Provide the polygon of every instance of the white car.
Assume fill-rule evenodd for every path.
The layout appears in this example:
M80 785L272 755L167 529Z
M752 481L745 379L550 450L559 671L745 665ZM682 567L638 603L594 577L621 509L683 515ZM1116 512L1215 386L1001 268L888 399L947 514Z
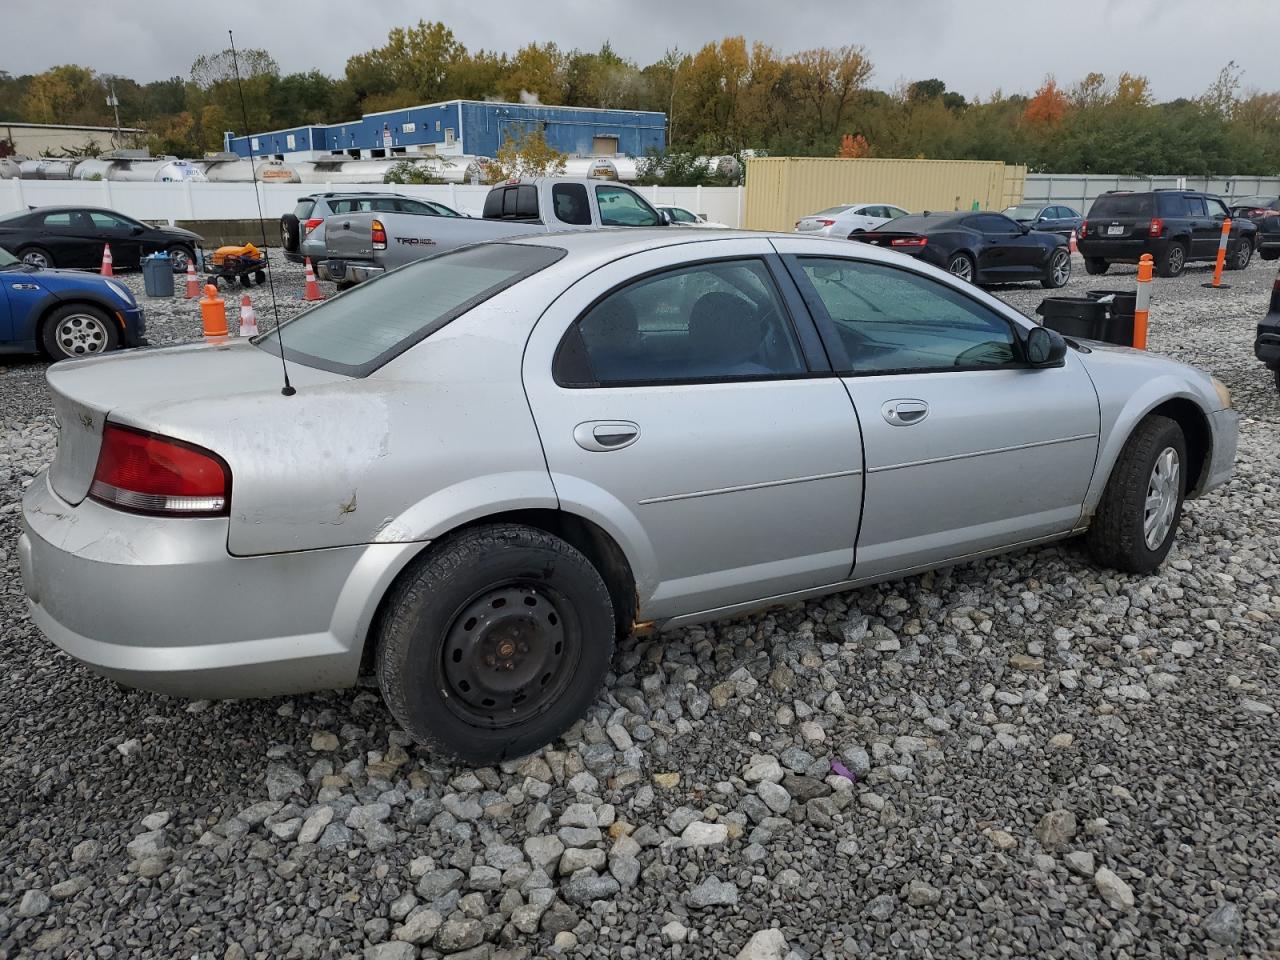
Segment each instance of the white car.
M681 207L668 205L664 206L660 205L656 208L667 216L670 225L675 226L701 228L729 229L728 225L720 222L708 220L706 214L697 214L685 208Z
M808 235L845 239L852 234L875 230L888 221L908 215L909 211L889 204L841 204L800 219L795 226L795 232Z

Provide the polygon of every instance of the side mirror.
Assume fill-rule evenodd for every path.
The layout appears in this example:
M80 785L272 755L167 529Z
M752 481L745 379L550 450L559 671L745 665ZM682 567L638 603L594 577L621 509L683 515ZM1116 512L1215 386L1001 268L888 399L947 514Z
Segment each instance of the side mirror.
M665 211L661 210L657 211L660 225L671 225L672 219L670 215Z
M140 226L133 226L131 229L131 234L135 236L141 235L145 232L144 228Z
M1020 231L1024 235L1029 234L1033 228L1029 225L1025 224L1019 224Z
M1050 367L1059 365L1065 357L1067 346L1065 340L1058 332L1042 326L1036 326L1029 331L1025 340L1025 349L1028 362L1035 367Z

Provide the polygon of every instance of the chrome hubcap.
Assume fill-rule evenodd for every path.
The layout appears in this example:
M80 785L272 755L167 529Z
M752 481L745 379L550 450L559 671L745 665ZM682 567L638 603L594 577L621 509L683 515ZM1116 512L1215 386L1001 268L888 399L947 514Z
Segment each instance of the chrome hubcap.
M1058 252L1055 257L1052 267L1052 279L1056 286L1060 286L1064 285L1068 282L1071 270L1069 254Z
M190 259L187 252L182 249L176 249L169 252L174 273L185 273Z
M48 261L44 255L36 252L28 252L23 255L22 259L24 263L43 269L48 267Z
M951 262L949 266L949 272L953 275L963 280L968 281L972 280L972 268L967 258L963 257L956 257Z
M1144 509L1144 531L1146 543L1150 550L1157 550L1164 542L1172 526L1178 502L1180 487L1180 464L1177 452L1172 447L1166 447L1157 457L1151 473Z
M56 332L56 341L61 349L69 356L80 356L102 352L106 348L108 337L106 326L100 318L86 314L73 314L59 322Z

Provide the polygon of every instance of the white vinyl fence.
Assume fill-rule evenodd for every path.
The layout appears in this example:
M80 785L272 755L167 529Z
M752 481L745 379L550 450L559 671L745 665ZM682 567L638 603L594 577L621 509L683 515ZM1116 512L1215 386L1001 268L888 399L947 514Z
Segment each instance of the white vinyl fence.
M394 192L441 202L457 210L479 216L488 187L459 184L427 185L369 184L314 184L177 182L57 181L9 179L0 181L0 213L22 210L29 206L78 205L105 207L146 221L239 220L255 219L259 214L254 195L255 185L261 199L262 214L271 221L293 210L298 198L313 193L338 190ZM653 203L677 205L707 215L709 219L737 227L742 221L742 189L733 187L639 187L639 191Z
M1197 190L1219 195L1227 199L1260 194L1276 196L1280 194L1280 177L1241 177L1219 178L1169 176L1145 177L1122 177L1099 175L1027 174L1024 190L1024 202L1060 203L1074 208L1086 214L1097 197L1110 190L1128 190L1141 191L1164 188Z

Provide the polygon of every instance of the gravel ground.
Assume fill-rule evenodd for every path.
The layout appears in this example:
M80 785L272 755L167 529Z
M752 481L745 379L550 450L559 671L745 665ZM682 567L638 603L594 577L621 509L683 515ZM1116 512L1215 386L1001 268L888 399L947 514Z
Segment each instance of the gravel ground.
M1202 365L1229 384L1244 418L1236 477L1228 487L1188 506L1174 550L1160 577L1115 576L1095 570L1075 544L1025 552L621 646L607 689L585 722L539 756L476 772L441 765L406 742L372 687L267 701L192 703L118 688L55 651L26 619L14 552L20 491L53 454L54 430L39 361L6 360L0 372L0 670L0 957L369 958L675 957L694 958L1277 956L1280 951L1280 598L1280 400L1250 347L1276 265L1255 263L1224 291L1202 290L1206 268L1156 283L1151 348ZM198 336L195 307L176 301L147 304L153 342ZM281 267L282 313L300 309L301 270ZM1116 268L1109 277L1074 279L1067 292L1132 283L1133 269ZM1037 285L998 291L1028 312L1045 294Z

